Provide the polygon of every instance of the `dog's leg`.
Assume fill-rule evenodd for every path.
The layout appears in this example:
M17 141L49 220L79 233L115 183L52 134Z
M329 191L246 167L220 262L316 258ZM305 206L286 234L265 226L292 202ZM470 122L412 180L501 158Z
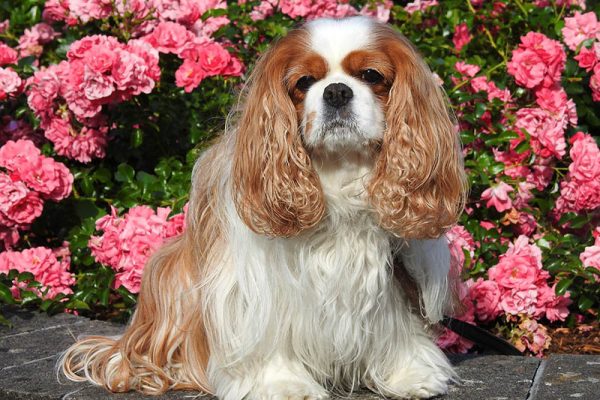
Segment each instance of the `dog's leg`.
M251 365L246 363L242 366L237 366L230 368L215 368L214 364L210 365L209 372L215 385L215 394L222 400L278 400L316 400L328 398L327 391L311 376L301 363L290 360L279 353L275 353L266 361L254 361Z
M373 390L387 397L400 399L409 398L425 399L447 392L449 382L456 380L456 375L444 353L438 348L424 329L422 320L411 314L403 328L404 332L396 332L397 340L393 346L387 346L387 355L378 362L374 362L369 371L368 386Z

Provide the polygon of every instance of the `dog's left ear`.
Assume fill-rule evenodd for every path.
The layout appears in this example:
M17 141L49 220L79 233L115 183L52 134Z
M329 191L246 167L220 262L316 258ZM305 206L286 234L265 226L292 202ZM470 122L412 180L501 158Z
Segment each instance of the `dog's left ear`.
M381 226L398 236L407 239L437 238L456 222L464 206L466 191L466 181L460 148L459 137L449 111L446 96L422 58L405 38L388 26L381 25L378 29L376 43L381 43L383 52L388 55L395 69L394 81L389 94L386 111L387 128L383 138L382 149L368 189L372 205L379 216Z

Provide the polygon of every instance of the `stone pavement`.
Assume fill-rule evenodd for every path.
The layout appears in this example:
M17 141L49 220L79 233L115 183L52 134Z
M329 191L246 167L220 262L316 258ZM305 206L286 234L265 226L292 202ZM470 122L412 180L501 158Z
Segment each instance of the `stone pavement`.
M78 335L92 334L113 335L120 333L124 327L104 322L94 321L66 314L57 315L50 318L44 314L4 307L3 313L14 325L11 329L0 325L0 399L39 400L61 399L94 400L98 399L123 400L147 398L135 393L113 395L90 385L67 382L63 377L59 383L54 369L58 355L72 343ZM476 356L455 356L451 358L462 380L462 384L452 386L449 394L437 399L444 400L482 400L486 399L505 400L548 400L571 399L600 400L600 356L553 355L544 360L511 356L480 355ZM153 399L189 399L202 397L192 392L173 392ZM377 400L382 398L370 392L364 391L352 395L351 400Z

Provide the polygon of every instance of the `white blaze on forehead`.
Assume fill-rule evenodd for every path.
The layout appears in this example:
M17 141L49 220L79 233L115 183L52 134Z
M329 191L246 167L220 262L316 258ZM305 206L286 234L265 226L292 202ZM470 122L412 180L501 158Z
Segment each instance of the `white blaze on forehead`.
M310 45L313 50L324 58L328 63L330 70L337 69L345 57L353 51L365 48L369 44L372 27L372 21L366 17L353 17L342 19L321 19L312 21L306 25L310 33Z

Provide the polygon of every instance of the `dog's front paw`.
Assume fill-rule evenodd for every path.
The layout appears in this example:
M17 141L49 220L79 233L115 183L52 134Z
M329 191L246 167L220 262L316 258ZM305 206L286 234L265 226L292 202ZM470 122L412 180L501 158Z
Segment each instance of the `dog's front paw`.
M280 357L274 357L257 377L256 382L247 397L250 400L319 400L328 398L328 394L323 387L314 380L314 379L300 363L286 360Z
M327 392L321 387L315 383L305 382L298 380L283 378L268 382L264 382L261 386L251 391L247 398L250 400L322 400L328 398Z
M449 382L455 379L453 371L442 368L436 368L432 367L418 366L419 367L405 368L399 370L391 376L386 385L387 389L385 394L391 397L402 399L427 399L439 395L447 393Z

